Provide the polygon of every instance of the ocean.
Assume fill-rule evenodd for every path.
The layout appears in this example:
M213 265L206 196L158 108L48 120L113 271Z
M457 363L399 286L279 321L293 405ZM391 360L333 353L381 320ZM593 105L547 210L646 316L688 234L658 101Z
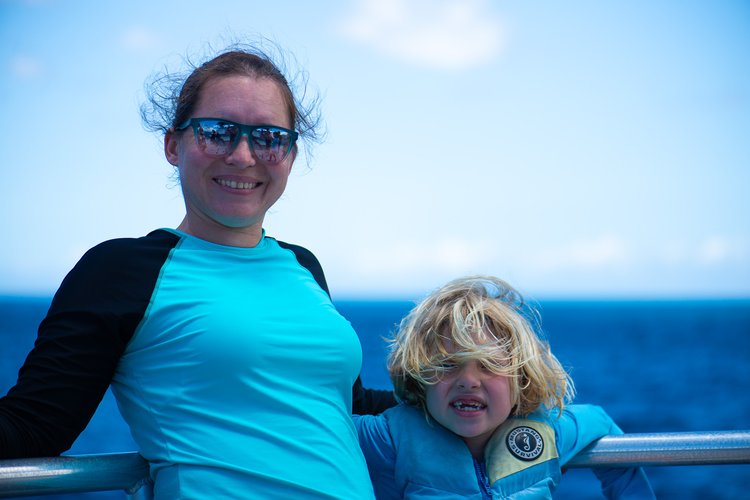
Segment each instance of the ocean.
M750 300L663 301L541 301L538 306L542 315L542 327L560 361L571 370L577 389L576 402L602 405L626 433L737 430L750 430ZM649 467L647 473L659 499L745 499L750 489L750 465ZM336 306L351 322L360 336L364 357L362 380L369 387L386 388L390 386L385 368L385 344L383 340L412 306L409 301L338 301ZM5 394L15 381L18 369L33 344L37 327L49 304L49 298L0 297L0 394ZM92 421L67 454L105 453L136 450L109 391ZM603 499L591 470L573 469L566 472L555 499ZM37 497L47 499L123 499L125 494L119 492Z

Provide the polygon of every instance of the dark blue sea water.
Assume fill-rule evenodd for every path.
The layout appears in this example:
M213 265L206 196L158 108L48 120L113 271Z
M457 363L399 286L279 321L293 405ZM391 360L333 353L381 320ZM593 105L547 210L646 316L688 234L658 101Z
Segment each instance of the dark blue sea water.
M540 303L544 329L558 358L571 369L578 391L576 402L601 404L626 432L667 432L750 429L750 300L715 301L647 301L613 302L548 301ZM646 471L660 499L729 499L746 498L750 489L750 465L651 467ZM389 388L389 383L384 366L385 347L382 337L391 333L395 325L413 304L408 302L337 301L338 309L351 321L361 338L364 353L363 380L370 387ZM0 393L4 394L14 382L17 372L34 340L37 326L46 311L50 299L14 297L0 297ZM91 423L68 453L75 454L132 451L135 447L109 392ZM556 495L558 499L601 498L595 478L589 470L572 470L567 472ZM122 492L60 496L56 498L122 499Z

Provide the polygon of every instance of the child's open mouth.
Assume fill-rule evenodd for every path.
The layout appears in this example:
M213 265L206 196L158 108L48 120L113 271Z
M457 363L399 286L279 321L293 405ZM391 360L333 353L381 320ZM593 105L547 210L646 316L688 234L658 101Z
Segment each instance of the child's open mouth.
M452 407L460 411L464 411L469 412L484 410L487 406L477 401L472 401L458 400L451 403Z

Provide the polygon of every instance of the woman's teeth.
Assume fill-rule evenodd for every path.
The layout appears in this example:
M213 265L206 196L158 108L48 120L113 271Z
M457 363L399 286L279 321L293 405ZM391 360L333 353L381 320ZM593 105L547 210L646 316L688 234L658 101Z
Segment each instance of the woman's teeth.
M234 189L248 189L246 190L252 189L258 185L258 183L242 182L237 182L232 180L216 179L216 182L222 186L227 187Z

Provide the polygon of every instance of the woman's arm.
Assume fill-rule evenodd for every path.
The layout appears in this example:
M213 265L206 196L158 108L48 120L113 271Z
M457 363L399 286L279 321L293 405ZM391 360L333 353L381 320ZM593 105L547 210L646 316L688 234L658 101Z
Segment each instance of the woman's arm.
M177 236L158 230L145 238L114 240L101 244L86 253L64 280L54 297L47 315L40 325L35 345L19 372L18 382L0 402L0 458L16 458L58 455L68 449L90 421L109 385L124 349L144 315L161 268L177 240Z
M353 413L361 415L376 415L397 404L395 397L392 391L381 390L364 388L360 379L358 376L353 387Z
M58 455L70 448L75 440L89 422L107 389L118 361L120 349L116 342L109 341L97 332L96 321L85 313L58 315L52 312L41 325L36 343L19 372L18 382L0 402L0 458L20 458Z

